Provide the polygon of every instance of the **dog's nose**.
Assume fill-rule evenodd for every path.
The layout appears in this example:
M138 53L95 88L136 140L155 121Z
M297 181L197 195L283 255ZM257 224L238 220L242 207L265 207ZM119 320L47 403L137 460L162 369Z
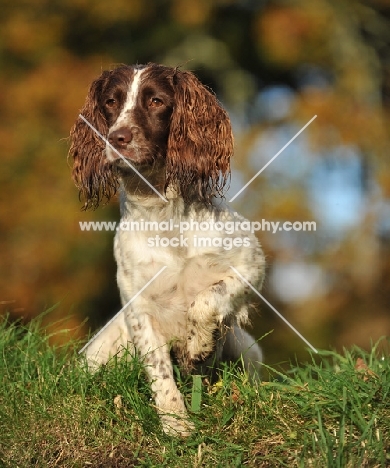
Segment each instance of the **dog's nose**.
M133 137L133 133L131 129L124 127L123 127L109 133L108 140L111 145L118 149L123 149L127 148L127 145L132 141Z

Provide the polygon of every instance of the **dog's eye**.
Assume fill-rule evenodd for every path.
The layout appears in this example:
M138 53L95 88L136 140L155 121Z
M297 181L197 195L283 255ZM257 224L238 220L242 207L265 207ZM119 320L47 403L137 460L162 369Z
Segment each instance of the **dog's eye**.
M160 107L163 105L163 101L160 98L154 97L152 98L151 98L149 103L149 107Z
M109 108L113 108L117 105L117 101L115 99L111 98L109 99L107 99L105 103L105 107Z

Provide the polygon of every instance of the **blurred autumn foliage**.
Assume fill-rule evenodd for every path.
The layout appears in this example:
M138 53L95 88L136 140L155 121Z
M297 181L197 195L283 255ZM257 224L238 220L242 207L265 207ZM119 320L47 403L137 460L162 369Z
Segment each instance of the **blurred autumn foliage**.
M316 232L259 232L269 264L264 296L317 347L360 345L365 348L382 335L390 335L390 182L389 133L390 81L390 6L387 0L358 1L304 0L275 1L251 0L62 0L23 0L17 3L4 0L0 22L0 146L2 155L0 221L0 294L1 312L26 320L57 304L46 320L67 331L60 339L82 335L119 309L112 252L112 233L80 232L78 221L113 220L118 216L115 202L95 212L82 212L67 160L69 130L83 103L89 84L101 71L119 63L142 63L153 61L190 69L217 92L232 117L236 139L231 196L272 158L315 114L317 118L232 204L251 220L290 221L316 220ZM263 341L267 356L272 362L304 353L303 344L263 303L254 323L257 337L275 329Z

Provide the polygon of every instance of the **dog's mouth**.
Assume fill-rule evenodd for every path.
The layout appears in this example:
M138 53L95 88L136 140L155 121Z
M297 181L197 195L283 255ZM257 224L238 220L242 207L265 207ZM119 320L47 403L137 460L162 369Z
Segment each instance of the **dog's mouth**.
M165 170L165 161L161 158L155 158L151 156L139 158L133 158L127 157L121 154L121 156L117 156L114 160L108 161L107 160L107 164L113 172L120 176L120 175L125 176L134 173L134 169L148 176L152 176Z
M144 165L153 164L154 158L149 154L141 152L131 148L127 149L123 149L115 151L111 148L107 148L107 158L110 163L111 164L119 169L124 169L130 166L140 166Z

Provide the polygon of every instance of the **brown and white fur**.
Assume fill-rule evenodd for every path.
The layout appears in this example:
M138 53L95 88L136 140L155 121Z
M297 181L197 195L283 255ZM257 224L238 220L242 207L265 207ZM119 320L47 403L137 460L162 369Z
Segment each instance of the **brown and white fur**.
M204 372L227 358L239 359L242 354L246 367L258 372L261 359L261 350L250 336L239 327L247 323L251 299L251 290L230 267L234 267L256 290L261 288L264 275L264 257L257 239L251 232L240 229L228 234L223 230L196 231L194 222L223 223L230 221L241 223L245 220L224 203L222 192L230 173L230 158L233 153L233 138L229 119L213 93L190 72L154 64L121 67L105 72L92 83L81 115L107 140L103 140L80 116L72 129L70 154L74 157L73 177L85 201L85 208L96 208L101 201L106 201L120 188L121 222L141 221L162 222L172 220L173 229L157 231L118 230L115 237L114 250L118 268L117 279L123 306L136 297L84 351L91 366L105 364L110 357L124 348L134 347L143 358L165 432L187 436L192 429L183 398L176 385L173 373L172 356L183 372ZM182 234L182 246L151 246L150 239L157 235L170 239L174 245ZM142 178L131 169L118 153L134 167L166 200L159 197ZM141 294L136 295L164 265L164 270ZM195 242L199 236L211 238L211 243L199 247ZM180 233L180 223L192 222L192 228Z

